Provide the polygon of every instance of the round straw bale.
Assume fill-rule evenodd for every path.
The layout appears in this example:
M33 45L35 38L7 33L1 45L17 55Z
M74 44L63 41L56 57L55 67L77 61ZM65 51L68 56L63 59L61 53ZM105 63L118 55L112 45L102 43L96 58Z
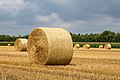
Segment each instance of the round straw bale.
M111 49L111 44L105 44L104 47L106 49Z
M9 47L11 44L8 44Z
M88 49L90 48L90 45L89 44L85 44L84 43L83 48Z
M26 51L27 49L27 41L29 40L25 39L19 38L15 41L15 45L14 45L16 49L17 50L22 51Z
M53 64L64 65L69 64L72 58L73 54L73 46L72 39L69 33L70 32L68 32L65 30L61 28L48 28L41 27L34 29L29 36L28 40L28 44L26 45L28 45L27 50L30 57L30 61L33 63L40 64L48 65L49 64L55 65Z
M103 45L99 45L99 48L103 48Z
M80 47L80 45L79 44L75 44L74 47L75 48L79 49Z

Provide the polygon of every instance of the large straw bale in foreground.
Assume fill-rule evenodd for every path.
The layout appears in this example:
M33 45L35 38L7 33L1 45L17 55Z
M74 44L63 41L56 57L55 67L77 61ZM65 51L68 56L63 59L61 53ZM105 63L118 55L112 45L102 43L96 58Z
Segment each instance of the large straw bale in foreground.
M105 44L104 47L106 49L111 49L111 44Z
M75 49L79 49L80 47L80 45L79 44L75 44L74 47Z
M27 49L27 41L29 40L25 39L19 38L15 41L15 45L14 45L16 49L17 50L22 51L26 51Z
M83 48L88 49L90 48L90 45L89 44L85 44L84 43Z
M103 45L99 45L99 48L102 49L103 47Z
M69 33L69 32L66 31L66 30L59 28L46 28L41 27L34 29L29 36L28 41L28 47L27 51L28 51L30 57L30 61L32 61L32 63L41 64L61 64L66 65L64 64L69 64L72 58L73 54L73 45L71 37Z

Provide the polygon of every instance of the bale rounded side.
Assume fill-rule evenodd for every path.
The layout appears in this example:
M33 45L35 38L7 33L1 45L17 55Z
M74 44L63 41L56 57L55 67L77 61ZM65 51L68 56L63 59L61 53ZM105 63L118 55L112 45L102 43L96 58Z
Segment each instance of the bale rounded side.
M61 28L48 28L38 27L40 28L35 28L31 33L29 36L28 41L28 45L27 50L29 54L30 60L31 61L34 63L39 64L62 64L64 65L69 64L72 58L73 54L73 46L72 39L69 33L70 32L68 32L65 30Z
M15 42L14 48L15 46L16 50L21 51L26 51L27 49L27 41L29 40L26 39L18 38Z

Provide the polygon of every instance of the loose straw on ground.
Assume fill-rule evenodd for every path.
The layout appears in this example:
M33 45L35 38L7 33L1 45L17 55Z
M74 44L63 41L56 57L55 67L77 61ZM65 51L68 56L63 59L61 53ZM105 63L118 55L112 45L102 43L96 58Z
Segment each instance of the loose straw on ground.
M112 45L111 47L111 44L105 44L104 47L106 49L111 49Z
M29 40L25 39L19 38L15 41L15 45L14 45L16 49L16 50L21 51L26 51L27 49L27 41Z
M30 61L33 63L40 64L51 64L51 65L55 64L64 65L69 64L72 58L73 54L73 46L72 39L69 33L70 32L68 32L65 30L61 28L46 28L40 27L35 29L34 29L29 36L28 41L28 50L27 48L30 57Z

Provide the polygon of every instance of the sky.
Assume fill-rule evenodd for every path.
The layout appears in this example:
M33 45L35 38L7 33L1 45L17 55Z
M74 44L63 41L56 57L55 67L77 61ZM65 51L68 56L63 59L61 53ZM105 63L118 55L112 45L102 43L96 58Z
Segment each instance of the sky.
M58 27L63 28L73 33L79 33L83 34L88 33L100 33L106 30L108 30L116 32L120 32L120 0L0 0L0 34L17 35L23 35L30 34L30 33L34 28L41 27Z

